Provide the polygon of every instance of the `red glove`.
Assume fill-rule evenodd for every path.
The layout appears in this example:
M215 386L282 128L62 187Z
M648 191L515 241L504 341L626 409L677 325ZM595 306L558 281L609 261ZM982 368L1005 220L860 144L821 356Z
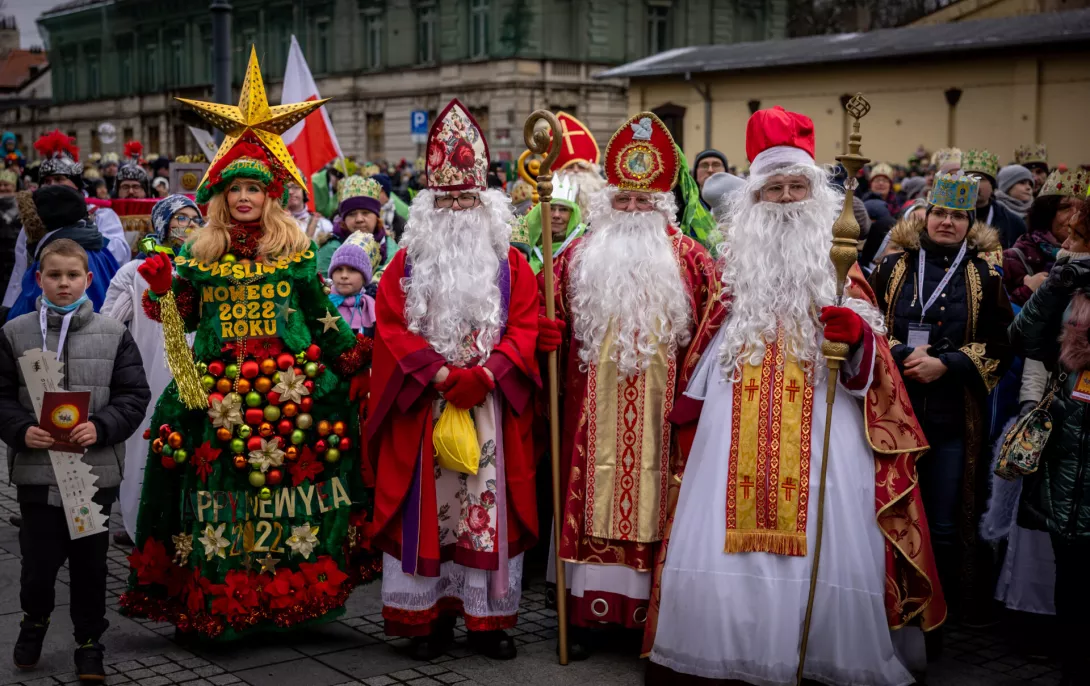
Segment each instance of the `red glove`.
M349 399L353 401L360 400L366 400L368 394L370 378L368 372L357 374L353 376L350 384Z
M173 278L171 260L164 254L158 253L147 258L137 269L138 273L146 280L152 293L158 296L164 295L170 290Z
M820 320L824 325L824 336L826 340L848 344L853 346L858 344L862 341L864 324L862 318L851 309L843 307L827 306L822 309Z
M488 393L494 389L495 383L483 367L476 366L468 369L451 367L447 379L443 382L435 385L438 391L442 392L447 401L460 409L470 409L483 403Z
M537 341L537 348L538 352L547 353L555 351L561 346L566 328L566 322L561 319L555 319L551 320L543 316L539 316L538 322L539 328L539 335Z

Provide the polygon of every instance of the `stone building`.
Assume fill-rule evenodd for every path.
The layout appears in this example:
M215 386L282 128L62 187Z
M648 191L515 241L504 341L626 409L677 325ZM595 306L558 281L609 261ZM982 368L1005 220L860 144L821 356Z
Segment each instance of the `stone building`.
M291 35L299 40L323 97L333 97L329 112L344 152L360 159L416 158L421 149L410 137L410 111L436 112L453 96L466 103L486 131L494 159L513 159L524 149L521 125L534 108L564 109L585 121L603 143L627 112L626 80L594 78L607 68L681 46L783 37L787 0L232 0L233 70L237 90L251 43L256 45L272 99L277 102ZM59 128L73 134L86 152L116 151L129 138L142 139L146 151L179 154L197 152L186 127L201 122L174 101L174 97L211 98L211 17L206 0L74 0L43 14L38 23L47 41L52 75L52 103L0 110L3 124L27 142L46 129ZM118 134L112 143L99 139L98 126L109 121Z

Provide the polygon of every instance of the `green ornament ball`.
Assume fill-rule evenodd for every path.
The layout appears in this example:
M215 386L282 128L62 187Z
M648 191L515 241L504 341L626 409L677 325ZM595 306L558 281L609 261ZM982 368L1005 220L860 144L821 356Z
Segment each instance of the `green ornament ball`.
M244 439L248 439L252 434L252 429L249 425L243 424L238 427L238 434L239 438ZM242 452L240 450L234 452Z
M317 363L313 362L307 362L304 367L304 373L308 378L312 378L316 376L318 372L318 367Z
M179 464L185 463L188 458L188 453L184 448L179 448L174 450L172 456L175 462Z
M296 364L304 364L306 361L306 355L305 351L301 351L295 355L295 360Z
M221 257L221 262L224 263L229 264L237 262L237 257L230 253L227 253Z
M168 445L169 444L164 443L162 449L162 454L166 456L173 456L175 450Z
M273 422L279 420L281 415L281 411L279 407L275 405L269 405L264 408L264 417L266 421Z
M226 366L224 376L229 379L236 379L239 373L239 368L237 364L233 363Z
M324 457L325 461L329 463L333 463L337 462L340 458L340 450L330 447L326 452Z
M207 363L203 362L197 362L196 366L198 373L203 375L208 372L208 367Z
M259 471L251 471L248 477L249 483L256 488L264 487L266 480L265 474Z
M261 394L254 391L248 392L245 397L245 402L248 407L255 408L261 405L263 398Z
M340 437L336 435L331 435L327 437L327 443L329 448L334 449L339 448L340 444Z
M299 429L308 430L313 426L313 417L308 413L301 413L296 418L296 425Z
M210 375L206 374L201 377L201 384L205 391L210 391L214 386L216 382L215 378Z
M292 431L290 438L292 444L296 445L300 445L304 442L306 437L305 432L299 429L296 429Z
M232 453L239 454L244 451L246 446L245 441L241 438L233 438L230 443L230 449Z
M271 500L272 496L271 490L267 487L262 487L259 493L259 499L266 501Z

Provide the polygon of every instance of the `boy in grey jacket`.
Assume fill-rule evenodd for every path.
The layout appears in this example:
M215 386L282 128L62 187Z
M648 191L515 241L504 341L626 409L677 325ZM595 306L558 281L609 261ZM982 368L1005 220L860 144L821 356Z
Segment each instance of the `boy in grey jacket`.
M50 434L39 427L18 360L28 350L61 351L64 390L90 392L89 419L72 430L72 441L87 449L82 459L92 467L98 491L94 499L106 515L117 494L123 471L124 441L139 428L151 397L137 346L123 324L95 313L85 291L93 276L87 269L87 253L74 241L59 238L42 249L37 279L43 291L36 311L14 318L0 329L0 437L8 446L8 472L17 489L21 515L20 542L22 561L20 598L24 616L14 651L15 665L26 670L37 665L54 603L54 586L59 569L68 559L71 579L71 612L77 648L75 652L76 673L82 681L101 682L105 678L101 637L108 625L105 615L106 555L110 541L106 532L71 540L48 451L54 442ZM40 319L43 309L46 317L44 331Z

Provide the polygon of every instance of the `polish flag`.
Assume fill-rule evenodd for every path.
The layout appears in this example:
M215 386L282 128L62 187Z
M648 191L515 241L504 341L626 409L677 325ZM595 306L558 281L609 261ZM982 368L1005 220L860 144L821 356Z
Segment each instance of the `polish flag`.
M320 117L308 116L283 134L282 138L307 183L309 209L314 210L313 191L310 187L310 176L329 163L343 156L327 111L324 106L319 109ZM282 91L281 105L320 99L317 87L297 40L293 34L291 42Z

